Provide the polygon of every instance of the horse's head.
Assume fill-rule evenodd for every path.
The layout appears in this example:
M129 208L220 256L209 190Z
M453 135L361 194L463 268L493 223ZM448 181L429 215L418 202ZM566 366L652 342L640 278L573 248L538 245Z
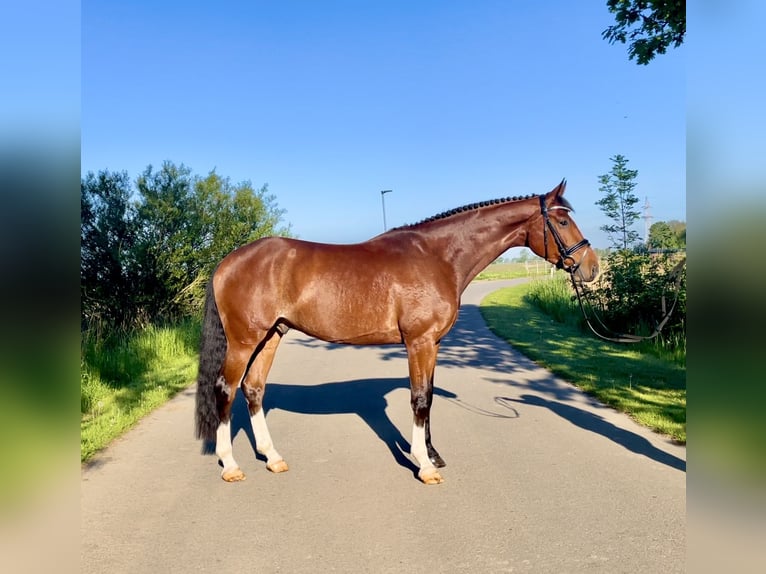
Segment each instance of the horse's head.
M573 209L567 200L562 197L567 183L563 181L550 192L540 196L540 209L538 214L529 220L527 231L527 245L539 256L584 282L594 281L599 272L599 259L589 242L585 239L571 216Z

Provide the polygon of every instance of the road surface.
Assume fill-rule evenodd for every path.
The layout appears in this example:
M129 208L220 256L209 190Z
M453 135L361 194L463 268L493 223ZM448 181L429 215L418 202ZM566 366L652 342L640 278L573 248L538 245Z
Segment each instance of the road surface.
M252 572L257 573L545 572L672 573L686 570L686 449L646 430L533 364L487 330L477 308L484 295L511 282L474 282L464 294L458 323L443 343L438 360L432 422L433 443L447 463L443 485L427 486L418 481L408 454L411 425L406 357L403 346L357 347L330 345L290 331L280 347L266 390L267 419L275 445L291 467L288 473L273 475L255 455L244 402L239 396L234 411L234 454L248 479L239 483L224 483L214 455L203 455L193 436L193 386L152 414L83 469L81 483L82 573Z

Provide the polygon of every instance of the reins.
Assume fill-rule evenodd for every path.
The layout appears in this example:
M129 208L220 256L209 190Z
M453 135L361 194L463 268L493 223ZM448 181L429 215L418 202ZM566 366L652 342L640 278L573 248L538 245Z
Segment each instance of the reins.
M669 276L674 277L673 283L675 292L670 308L666 310L666 298L664 290L661 299L661 307L663 315L650 335L642 336L624 333L617 333L606 327L596 312L592 303L587 296L587 289L578 286L573 274L569 275L586 323L592 332L598 337L604 340L620 343L637 343L655 338L659 335L674 311L679 298L681 279L681 270L687 261L685 257L674 266ZM600 333L591 322L583 300L585 301L594 318L603 330L609 333L608 335Z
M650 335L644 336L614 332L604 324L587 295L588 291L585 287L578 287L574 272L578 269L579 265L572 256L577 251L590 245L589 241L584 238L571 247L567 248L557 230L549 218L549 210L556 209L570 210L564 206L555 206L548 208L545 204L545 196L539 195L540 207L544 220L543 238L544 242L545 258L548 258L548 235L546 231L550 230L559 252L559 260L558 267L569 273L572 284L577 297L578 303L586 323L592 332L598 337L608 341L622 343L636 343L655 338L659 335L674 311L679 298L681 279L681 270L687 261L685 257L675 265L669 275L674 278L675 294L668 310L664 290L661 299L662 317ZM585 302L593 318L608 335L600 333L593 325L587 311Z

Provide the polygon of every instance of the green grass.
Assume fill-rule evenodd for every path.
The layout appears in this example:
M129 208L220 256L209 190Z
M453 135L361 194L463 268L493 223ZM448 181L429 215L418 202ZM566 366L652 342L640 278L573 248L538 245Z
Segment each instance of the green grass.
M686 443L686 382L685 353L662 358L662 349L653 351L646 345L640 348L603 341L581 330L576 314L566 310L567 302L551 303L563 316L563 322L558 321L535 304L530 295L536 289L543 289L543 294L538 293L533 297L546 299L545 289L558 289L554 281L545 281L543 287L534 282L500 290L487 296L482 302L480 310L490 329L533 360L605 403L628 414L641 424L655 431L669 436L682 443Z
M86 461L115 438L133 426L137 421L193 382L196 376L200 323L186 322L175 326L161 327L150 326L143 329L104 336L86 330L81 341L81 461Z
M535 281L526 293L525 298L535 306L559 323L562 323L577 327L583 323L578 303L572 297L572 291L568 278L561 271L553 280Z
M532 304L558 322L579 328L591 335L573 291L569 277L559 270L553 280L543 280L535 281L531 286L525 297ZM684 368L686 359L686 338L676 333L668 336L664 335L637 343L630 344L633 349L642 353L652 354L658 358L671 362ZM650 333L651 329L644 331Z

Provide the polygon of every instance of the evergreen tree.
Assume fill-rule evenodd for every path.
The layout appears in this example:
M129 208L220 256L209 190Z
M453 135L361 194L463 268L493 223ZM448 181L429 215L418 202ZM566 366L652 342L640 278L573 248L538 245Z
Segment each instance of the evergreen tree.
M639 171L627 168L628 160L623 156L618 154L610 158L614 165L609 173L599 176L599 190L605 195L596 203L613 223L603 225L599 228L607 233L614 248L626 250L634 246L640 239L639 234L632 227L640 217L640 213L635 207L640 200L633 192L637 184L636 179Z

